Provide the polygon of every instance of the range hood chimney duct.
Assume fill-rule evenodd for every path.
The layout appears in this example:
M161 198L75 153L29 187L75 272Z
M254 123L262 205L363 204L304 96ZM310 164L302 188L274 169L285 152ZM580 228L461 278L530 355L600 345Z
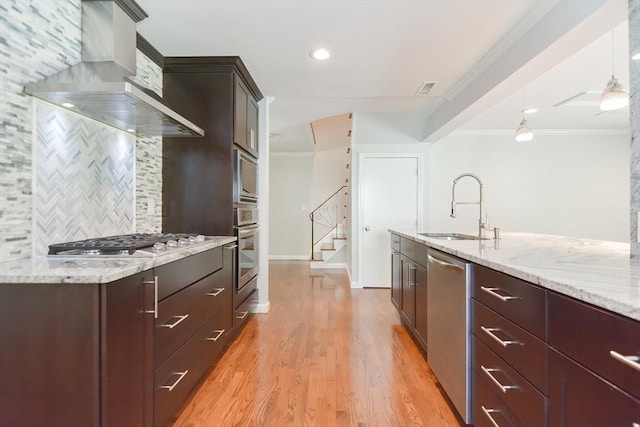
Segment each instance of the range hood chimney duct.
M130 79L136 74L136 23L148 16L133 0L83 0L82 5L82 62L40 81L26 85L24 91L29 94L61 107L89 117L122 130L145 136L169 136L174 137L203 136L205 131L168 107L156 93L141 86Z

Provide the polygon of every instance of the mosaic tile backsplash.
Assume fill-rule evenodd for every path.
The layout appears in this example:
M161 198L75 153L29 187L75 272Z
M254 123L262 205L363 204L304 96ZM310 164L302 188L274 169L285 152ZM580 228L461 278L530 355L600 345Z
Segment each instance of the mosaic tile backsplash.
M36 172L33 201L35 255L46 255L49 244L93 237L129 233L134 232L134 136L73 113L63 112L47 103L36 101L36 120L37 138L34 149L34 168Z
M136 139L125 134L126 144L117 135L123 132L34 100L22 92L26 83L44 78L80 61L81 57L81 0L0 0L0 129L0 262L24 258L41 253L47 240L84 238L87 234L133 231L159 231L161 227L161 137ZM51 188L45 177L77 173L66 168L88 161L91 156L103 160L95 164L93 187L74 188L73 181L58 181L59 188ZM160 94L162 90L162 73L160 67L138 51L138 82ZM125 174L121 180L111 178L113 157L123 153L129 156ZM52 154L53 146L64 147L68 151ZM65 212L73 212L72 222L63 216ZM111 205L106 210L103 198L105 194ZM121 206L133 206L118 213ZM69 157L69 153L75 153L75 160ZM101 210L100 214L90 212Z

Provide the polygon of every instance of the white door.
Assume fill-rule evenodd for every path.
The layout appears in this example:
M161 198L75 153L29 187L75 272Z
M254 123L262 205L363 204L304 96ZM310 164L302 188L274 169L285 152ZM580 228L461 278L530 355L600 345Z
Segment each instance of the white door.
M418 225L419 156L415 155L411 157L384 157L363 155L360 162L361 174L361 197L362 202L361 223L362 246L360 250L362 254L361 275L363 287L390 287L391 272L390 253L390 235L388 230L392 228L400 230L415 231Z

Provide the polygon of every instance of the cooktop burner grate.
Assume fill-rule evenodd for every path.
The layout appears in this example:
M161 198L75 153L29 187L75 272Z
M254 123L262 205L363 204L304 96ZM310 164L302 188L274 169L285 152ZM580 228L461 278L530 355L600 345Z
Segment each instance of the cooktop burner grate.
M176 233L139 233L132 234L103 237L71 242L60 243L49 245L49 255L54 255L64 253L71 251L75 253L97 255L102 254L106 255L127 253L131 255L138 249L150 247L159 242L164 243L170 240L177 240L183 238L187 239L196 234Z

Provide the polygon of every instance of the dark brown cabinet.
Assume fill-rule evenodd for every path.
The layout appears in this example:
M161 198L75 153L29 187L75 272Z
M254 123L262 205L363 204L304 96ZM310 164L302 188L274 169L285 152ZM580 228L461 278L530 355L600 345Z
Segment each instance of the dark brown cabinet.
M257 158L259 153L257 142L258 120L258 108L257 101L239 77L235 75L234 102L234 143L239 146L252 155Z
M0 426L43 427L53 426L78 427L119 427L123 426L162 427L170 424L204 374L211 368L233 335L233 261L236 251L218 247L107 284L0 284Z
M549 344L551 348L549 362L549 425L565 427L591 425L626 426L640 424L640 324L633 320L555 293L549 293Z
M399 236L392 234L391 246L392 250L392 273L391 300L398 310L402 321L425 352L427 352L427 247L421 244Z
M472 295L471 312L473 388L472 395L473 421L478 426L491 425L491 419L501 425L547 426L547 355L548 349L546 341L546 290L537 286L497 271L473 264L471 290Z
M263 96L239 57L167 57L164 62L163 77L163 98L168 105L181 111L203 127L206 136L197 137L163 138L163 230L170 232L189 232L210 235L233 235L233 148L238 146L257 157L257 103Z
M152 360L153 314L148 312L153 310L153 273L148 271L107 284L14 284L0 285L0 340L2 347L0 354L0 426L61 426L70 427L140 425L152 427Z
M623 427L640 425L640 401L624 391L558 352L550 349L549 374L550 379L549 390L549 426L568 427L597 426Z

